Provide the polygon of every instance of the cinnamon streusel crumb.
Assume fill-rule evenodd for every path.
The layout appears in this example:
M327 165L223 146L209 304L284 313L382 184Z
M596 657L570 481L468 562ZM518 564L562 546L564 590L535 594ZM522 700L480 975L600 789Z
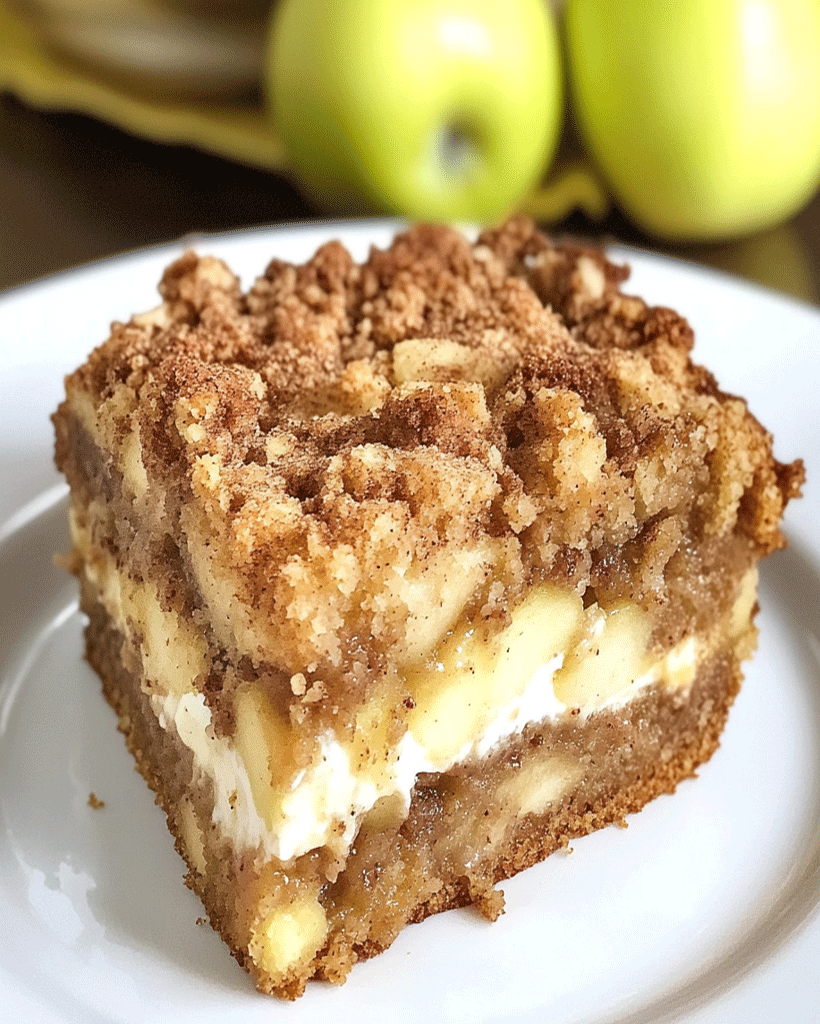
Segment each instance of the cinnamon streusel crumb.
M667 648L687 631L722 583L724 559L751 559L782 545L779 515L802 481L802 466L772 462L771 439L740 400L721 393L711 375L689 359L693 333L682 316L620 293L627 271L581 245L555 246L523 218L481 235L474 245L445 227L416 226L358 266L339 242L328 243L302 267L274 260L246 295L223 262L189 252L165 271L159 309L113 327L112 336L76 374L76 383L117 416L137 418L145 472L167 488L166 507L180 510L183 530L206 539L195 553L200 578L234 587L236 611L215 627L225 648L265 667L282 700L312 713L331 714L363 697L374 676L411 662L441 638L425 632L426 608L442 601L442 583L457 565L463 585L451 598L453 618L467 600L474 614L500 621L534 577L559 581L606 605L627 598L654 610L660 646ZM451 623L436 615L438 634Z

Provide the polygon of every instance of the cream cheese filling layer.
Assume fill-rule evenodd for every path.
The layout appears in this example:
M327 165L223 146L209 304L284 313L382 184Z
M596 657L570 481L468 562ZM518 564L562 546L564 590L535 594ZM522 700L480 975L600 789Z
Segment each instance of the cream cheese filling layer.
M596 606L585 609L577 595L543 585L513 611L510 627L488 642L468 626L454 631L439 649L435 660L408 674L407 683L415 702L404 737L390 755L366 762L330 731L320 738L313 764L284 780L272 780L270 766L277 758L275 729L268 727L264 695L258 690L238 717L234 737L216 735L205 699L195 683L208 666L205 641L192 624L162 610L155 584L136 582L119 570L110 555L92 546L89 533L72 517L73 540L84 558L86 574L116 626L139 649L152 707L161 727L174 732L193 755L196 772L212 781L214 803L211 823L239 850L255 850L285 862L324 845L343 858L349 849L363 816L385 797L400 803L406 813L419 772L443 772L469 759L482 758L530 724L557 719L571 712L583 718L599 710L619 708L656 683L685 693L712 644L705 638L687 638L661 659L653 659L648 649L651 620L639 607L630 604L605 612ZM756 572L750 572L734 605L714 637L745 631L756 594ZM365 740L373 723L373 711L360 722Z

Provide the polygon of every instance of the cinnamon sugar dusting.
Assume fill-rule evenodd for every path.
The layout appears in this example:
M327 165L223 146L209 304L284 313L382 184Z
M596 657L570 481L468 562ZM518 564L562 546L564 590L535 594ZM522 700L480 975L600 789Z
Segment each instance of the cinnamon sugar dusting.
M637 601L656 615L658 646L669 647L738 576L738 567L783 544L779 522L785 503L799 492L803 465L775 462L770 437L739 400L722 393L709 373L691 362L692 330L681 316L620 292L628 272L587 247L553 244L522 218L470 241L446 227L416 226L359 265L339 243L326 244L302 267L274 260L246 294L223 262L189 252L167 269L160 287L162 307L113 328L111 337L68 382L90 395L96 408L115 401L122 414L106 420L122 437L136 431L156 507L192 575L220 646L280 674L284 693L330 710L361 696L372 678L388 676L427 656L462 614L500 623L533 580L555 579L605 606L622 599Z

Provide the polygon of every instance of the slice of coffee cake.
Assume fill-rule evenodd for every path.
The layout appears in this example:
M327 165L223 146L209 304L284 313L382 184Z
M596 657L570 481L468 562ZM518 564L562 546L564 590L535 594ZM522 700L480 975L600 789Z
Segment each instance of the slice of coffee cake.
M328 243L303 267L274 260L246 294L223 262L189 253L166 270L160 307L113 328L111 336L67 382L67 397L55 416L58 464L71 483L71 527L88 626L86 648L142 774L158 794L209 919L262 990L296 998L312 976L341 982L355 962L386 949L406 923L472 901L493 918L502 906L495 884L581 835L618 820L690 775L714 750L755 638L756 564L783 543L779 518L802 482L802 465L775 462L769 436L739 399L721 393L710 373L690 362L692 332L681 316L620 293L626 272L585 247L554 246L527 221L515 220L471 243L449 228L416 226L358 266L339 243Z

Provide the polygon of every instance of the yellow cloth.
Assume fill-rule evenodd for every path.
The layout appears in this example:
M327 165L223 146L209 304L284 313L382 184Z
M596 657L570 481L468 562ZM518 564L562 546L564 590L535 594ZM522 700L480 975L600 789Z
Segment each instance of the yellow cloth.
M72 111L90 115L136 135L161 143L187 145L262 169L287 171L287 158L273 124L259 104L185 100L150 97L74 63L53 51L9 4L0 0L0 91L9 91L27 104L42 109ZM608 206L607 195L586 163L580 161L554 167L547 182L523 204L523 209L544 222L556 221L578 207L594 218L602 218Z

